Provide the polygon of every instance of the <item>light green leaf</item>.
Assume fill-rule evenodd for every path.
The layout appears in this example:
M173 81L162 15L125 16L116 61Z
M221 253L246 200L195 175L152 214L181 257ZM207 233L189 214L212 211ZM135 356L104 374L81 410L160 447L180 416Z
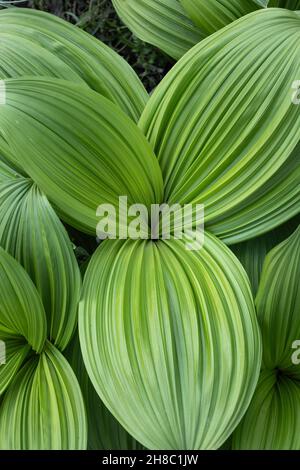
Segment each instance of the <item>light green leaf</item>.
M300 224L295 232L286 240L276 247L267 255L256 300L258 319L261 327L263 346L263 368L258 386L249 408L241 424L233 434L233 449L245 449L300 450L300 413L299 409L300 389L300 376L299 365L293 362L294 342L300 340L300 323L299 319L300 301Z
M74 332L77 321L77 309L80 295L81 279L79 268L67 233L45 196L30 179L19 178L10 180L0 186L0 245L16 259L28 272L40 295L47 315L48 327L47 337L62 351L67 345Z
M258 9L258 7L265 6L261 4L261 1L245 0L180 0L180 2L184 8L187 14L198 27L208 35L213 33L241 17L250 13Z
M86 448L87 434L86 418L82 395L76 377L67 361L55 347L48 343L42 355L31 358L18 373L5 396L0 408L0 448L11 450L79 450Z
M258 386L250 406L242 422L233 435L233 450L300 450L300 435L299 431L300 421L300 409L299 405L300 397L300 383L292 380L287 376L282 376L275 371L264 370L261 375Z
M8 27L3 27L1 23L2 11L0 11L0 78L16 78L24 76L45 76L61 78L67 80L87 86L85 82L75 70L53 52L49 51L41 44L35 41L33 35L26 37L26 27L22 37L18 35L16 31L9 31Z
M95 234L97 222L96 210L100 204L111 204L118 210L119 196L127 196L129 205L137 202L149 206L153 203L162 201L163 189L161 173L157 160L145 138L137 127L120 109L99 94L68 82L55 79L9 79L5 81L6 91L6 104L1 107L0 128L17 160L55 206L63 219L80 230ZM31 137L24 140L24 135Z
M31 346L33 350L38 353L42 351L46 337L46 318L44 309L37 291L31 280L26 272L17 261L8 254L4 249L0 247L0 339L4 338L8 335L16 336L17 338L24 337Z
M269 253L271 249L288 237L295 229L299 223L299 216L274 230L271 231L264 235L230 247L244 267L249 277L254 296L256 295L258 289L264 262L267 254Z
M275 174L254 193L241 204L237 207L226 213L226 217L220 216L214 219L213 223L208 225L210 231L217 234L226 244L230 244L260 235L274 228L298 214L300 205L300 145L299 143L286 161Z
M286 240L271 251L267 257L263 268L262 277L257 295L256 302L258 317L262 332L263 344L263 363L265 367L270 369L277 368L282 370L300 379L300 367L292 365L293 342L300 339L300 322L299 318L300 304L300 224L296 231Z
M214 449L220 447L237 425L248 406L257 382L261 356L260 337L249 282L239 262L225 245L206 233L205 246L199 251L186 251L185 240L176 240L153 242L116 241L110 240L102 243L92 258L86 273L79 315L79 328L82 352L87 370L94 386L106 405L120 422L137 440L150 449Z
M84 31L53 15L37 10L17 8L8 8L0 11L0 43L4 54L0 59L2 77L8 74L12 77L23 75L28 70L30 75L52 75L78 82L79 76L93 89L114 102L133 119L137 121L146 103L148 96L140 80L127 62L110 48ZM8 62L3 66L6 56ZM45 72L41 74L41 67Z
M75 373L78 379L83 395L87 412L88 426L88 448L91 450L134 450L142 448L136 440L130 436L104 405L95 390L86 371L82 357L78 334L74 338L65 352L65 354Z
M191 22L178 0L111 0L118 14L122 20L135 35L144 41L156 46L175 59L178 59L192 47L205 37L204 33Z
M140 126L151 143L161 165L165 184L165 201L169 203L181 203L204 204L206 227L217 235L222 235L232 243L250 238L274 228L274 220L267 224L262 221L266 211L265 204L259 204L265 196L261 189L285 165L292 152L300 140L300 106L292 105L292 84L300 75L300 41L295 41L295 37L300 37L300 20L298 15L287 10L268 9L252 13L204 40L181 59L157 88L148 103L140 121ZM279 192L285 194L288 211L291 217L292 198L287 197L286 183L290 184L295 196L299 197L299 172L295 178L287 168L283 171L284 179L280 181ZM284 207L275 197L274 208L277 224L285 222ZM213 224L225 219L231 215L230 225L217 229ZM245 229L247 212L239 219L239 211L243 211L245 206L249 207L249 217L251 221ZM272 212L271 188L267 187L269 205L268 216ZM235 224L234 212L238 220Z

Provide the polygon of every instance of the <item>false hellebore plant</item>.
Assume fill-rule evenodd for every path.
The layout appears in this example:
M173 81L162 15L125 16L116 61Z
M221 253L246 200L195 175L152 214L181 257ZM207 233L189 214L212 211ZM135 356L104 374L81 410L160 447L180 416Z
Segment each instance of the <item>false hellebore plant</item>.
M122 20L135 35L146 42L156 46L176 60L180 58L192 47L204 38L245 15L264 8L277 7L293 10L300 10L300 0L112 0L115 9Z
M20 9L0 11L0 66L2 97L0 109L0 281L0 340L6 344L6 364L0 367L0 447L7 449L69 449L98 448L217 449L232 435L233 448L299 448L299 410L294 414L299 398L298 372L288 364L288 346L299 334L299 229L267 258L257 296L258 322L249 280L240 262L226 244L235 244L235 253L248 249L247 241L275 228L299 213L300 185L299 147L300 135L300 107L292 103L292 84L300 78L300 14L280 9L259 10L225 27L198 44L179 61L149 98L132 69L111 50L87 34L48 14ZM69 238L60 219L81 231L95 235L97 223L96 208L104 202L117 208L119 197L126 195L130 204L205 204L205 243L200 251L186 251L185 240L104 240L93 255L84 278L82 293L80 275ZM276 417L270 404L257 422L262 404L276 394ZM263 368L260 378L262 348L259 321L263 332ZM78 303L79 307L79 339L76 331Z

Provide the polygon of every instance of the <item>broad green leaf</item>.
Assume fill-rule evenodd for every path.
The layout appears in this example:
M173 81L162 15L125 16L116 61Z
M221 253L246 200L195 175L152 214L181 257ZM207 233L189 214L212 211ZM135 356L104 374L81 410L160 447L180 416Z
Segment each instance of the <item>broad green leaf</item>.
M244 267L249 277L254 297L256 294L258 289L264 262L267 255L275 246L291 235L299 223L299 216L274 230L271 231L264 235L230 247Z
M299 317L300 303L300 224L296 231L286 240L271 251L267 257L263 268L262 277L257 295L256 302L258 317L262 332L263 344L263 361L264 367L271 369L277 368L300 379L300 370L299 366L294 366L291 359L293 351L292 346L295 340L300 340L300 321Z
M79 77L83 80L93 89L118 105L133 119L137 121L146 103L148 96L141 82L133 70L126 61L110 48L92 36L67 22L53 15L43 12L30 9L14 8L0 10L0 37L4 55L0 59L0 75L16 77L29 71L31 75L53 75L73 81L78 81ZM41 67L45 72L41 73Z
M299 319L300 299L300 224L295 232L286 240L276 247L267 255L264 265L256 301L258 318L262 332L263 350L263 368L258 386L249 408L242 422L235 432L233 438L233 449L245 449L300 450L300 413L299 409L300 391L300 376L299 365L293 362L294 343L300 339L300 323Z
M287 10L265 9L246 16L204 40L185 55L168 74L155 91L148 103L140 120L140 126L151 143L161 165L165 184L165 202L187 204L205 204L206 227L219 236L230 232L230 243L246 240L274 228L274 222L270 221L270 227L262 221L266 211L265 204L259 204L265 195L262 189L273 176L280 175L291 154L300 140L300 107L292 104L292 84L300 75L300 42L294 39L300 37L300 17L295 13ZM284 179L280 181L279 192L285 194L289 216L294 215L291 208L292 200L287 196L286 183L290 184L295 197L299 197L299 172L294 180L293 172L283 171ZM278 226L286 220L284 213L285 207L275 198L274 209ZM218 230L213 224L225 219L230 216L230 226ZM268 215L272 212L271 187L267 187L269 204ZM244 205L250 208L239 220L239 212L244 210ZM245 229L248 214L251 221ZM234 212L238 220L235 224Z
M111 0L118 14L122 20L135 35L144 41L153 44L175 59L178 59L193 46L206 36L197 28L187 16L179 1L177 0Z
M35 41L34 37L29 36L29 38L18 36L17 32L9 32L7 27L3 27L0 20L0 78L16 78L24 76L47 76L60 78L84 85L85 81L80 76L74 69L53 52L46 50L44 46ZM0 11L0 18L1 20L2 11Z
M24 337L27 342L31 345L32 349L38 353L43 349L46 337L46 315L38 293L34 285L26 272L19 263L2 248L0 246L0 339L4 338L4 342L7 335L16 336L17 338Z
M263 6L260 1L248 0L180 0L180 2L184 8L187 14L198 27L207 35L211 34L243 16L252 12Z
M150 146L136 125L115 105L95 92L67 82L55 79L39 79L9 79L4 82L6 87L6 104L1 106L0 129L17 161L54 205L62 218L76 228L94 235L99 218L95 215L99 204L112 204L117 210L119 205L119 196L127 196L129 205L139 203L149 206L153 203L162 201L163 187L160 167ZM27 140L23 136L31 136Z
M17 450L80 450L86 448L87 436L86 418L82 395L76 377L67 361L55 347L48 343L42 355L31 358L18 373L5 396L0 408L0 449Z
M246 415L241 424L234 433L232 444L234 450L300 450L300 409L299 405L300 397L300 383L293 380L287 376L281 375L279 371L264 370L261 375L258 386Z
M214 449L220 447L230 435L247 409L256 385L260 367L261 354L260 337L249 282L239 262L226 246L207 233L204 247L198 251L186 251L185 239L154 242L108 240L101 244L91 260L86 273L79 315L79 329L81 346L86 368L94 386L105 404L120 422L137 440L150 449Z
M280 224L290 219L299 213L300 201L300 144L298 144L287 160L273 176L254 193L236 208L227 212L226 217L220 216L214 219L213 223L208 225L210 231L217 234L226 244L230 244L259 235L276 227Z
M18 178L7 181L0 186L0 245L8 252L25 268L35 285L41 297L47 316L48 329L47 336L57 347L63 350L67 345L73 335L77 321L77 309L80 295L81 283L80 273L68 234L49 203L46 197L30 179Z
M108 410L100 399L93 386L86 371L82 357L78 335L77 333L65 352L65 354L75 373L78 379L83 395L87 413L88 425L88 448L91 450L134 450L142 448L136 440L130 436Z

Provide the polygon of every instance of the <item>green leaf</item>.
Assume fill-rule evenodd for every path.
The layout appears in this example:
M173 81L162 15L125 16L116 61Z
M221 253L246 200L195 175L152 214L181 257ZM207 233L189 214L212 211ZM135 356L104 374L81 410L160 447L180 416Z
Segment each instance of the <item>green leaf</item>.
M31 348L29 344L28 345L24 339L14 336L6 335L1 332L0 334L1 340L5 346L4 358L0 357L0 398L11 382L27 357L30 353ZM1 362L5 359L5 363Z
M300 389L300 378L299 365L293 363L294 342L299 341L300 333L299 311L300 307L300 224L295 232L286 240L276 247L267 255L264 265L256 301L258 319L261 327L263 346L263 368L258 386L249 408L242 422L235 432L233 438L233 449L247 449L298 450L300 446L300 413L299 409Z
M300 379L300 375L299 366L293 366L291 357L293 352L292 346L294 341L300 339L300 324L299 320L300 302L300 224L296 231L286 240L271 251L267 257L263 268L262 277L257 295L256 302L258 317L262 332L263 344L263 363L265 367L270 369L277 368L283 370Z
M268 6L270 0L252 0L253 3L257 4L257 5L262 7L265 8Z
M27 273L16 260L9 255L4 249L0 247L0 339L6 338L7 334L15 336L18 338L24 337L31 346L33 350L39 353L43 349L46 337L46 319L45 312L38 293Z
M255 192L236 208L227 212L226 217L220 216L215 219L212 224L208 224L210 231L218 235L226 244L230 244L263 234L264 232L269 231L298 214L300 205L300 145L299 143L286 161L272 177Z
M137 121L146 103L148 96L140 80L127 62L114 51L97 39L82 30L55 16L37 10L17 8L9 8L0 11L0 45L1 54L0 61L2 78L8 76L12 77L28 75L55 76L73 81L83 80L93 89L115 103L133 119Z
M46 79L9 79L5 81L6 91L6 104L1 107L0 128L18 162L52 202L64 220L80 230L95 234L97 222L96 210L100 204L111 204L118 210L119 196L127 196L129 205L137 202L149 206L153 203L162 201L163 191L161 172L157 160L145 138L135 124L115 105L95 92L62 80Z
M208 35L213 33L243 16L257 10L258 6L266 6L266 2L251 0L180 0L180 2L184 8L187 14L198 27Z
M300 383L296 382L285 376L277 375L276 371L264 370L261 375L258 386L250 406L242 422L233 435L233 450L299 450L300 446L300 435L299 431L300 421L300 409L299 405L300 397Z
M111 0L118 14L122 20L135 35L144 41L158 47L176 60L206 36L190 21L178 0Z
M294 41L300 34L300 21L298 15L287 10L267 9L250 14L206 39L186 54L176 65L157 88L148 103L140 120L140 126L151 143L161 165L165 184L165 202L185 204L205 204L205 225L217 235L222 235L232 243L245 240L274 228L274 221L262 222L267 208L261 202L265 196L262 189L269 180L282 170L284 177L280 182L279 192L284 194L290 217L292 200L287 195L286 184L291 185L291 190L299 198L299 174L294 178L287 161L300 140L300 107L292 104L292 84L300 75L300 41ZM277 226L286 220L284 213L285 206L275 198L274 207ZM231 216L230 225L217 229L214 224L226 219L227 215ZM272 212L271 187L267 187L269 204L268 215ZM238 214L246 206L250 207L239 220ZM248 214L251 221L246 228ZM292 157L291 166L296 161ZM238 217L236 223L233 213Z
M239 262L225 245L207 233L204 247L198 251L187 251L184 240L176 240L153 242L108 240L101 244L91 260L86 273L79 315L80 342L86 367L93 384L105 404L120 422L137 440L150 449L214 449L220 447L237 425L247 408L255 388L259 372L261 355L260 338L249 282Z
M47 315L48 329L47 337L58 347L63 350L67 345L73 335L77 321L77 310L81 287L81 278L79 268L67 233L45 196L29 179L20 178L10 180L0 186L0 245L16 259L23 266L30 276L40 295Z
M276 229L271 231L264 235L230 247L244 267L249 277L254 297L256 294L258 289L264 262L267 255L275 246L291 235L299 223L299 217L296 218L281 226Z
M48 343L42 354L29 360L18 373L5 396L0 408L0 448L11 450L79 450L86 448L87 434L86 418L82 395L76 377L67 361L55 347Z
M131 450L142 449L139 443L126 432L125 430L109 411L100 399L91 382L85 368L81 352L78 333L74 338L65 352L65 354L75 373L78 379L83 395L87 412L88 426L88 448L91 450Z
M41 44L35 41L34 37L30 36L26 37L26 27L23 36L18 35L17 31L10 31L7 26L3 28L1 22L2 12L9 10L2 10L0 13L0 78L16 78L24 76L47 76L60 78L84 85L85 81L80 76L71 66L66 63L53 52L49 51Z

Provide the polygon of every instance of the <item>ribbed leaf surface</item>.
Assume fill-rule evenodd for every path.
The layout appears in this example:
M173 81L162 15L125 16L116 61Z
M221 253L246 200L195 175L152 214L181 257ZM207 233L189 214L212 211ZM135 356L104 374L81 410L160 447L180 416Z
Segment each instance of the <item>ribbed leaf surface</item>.
M88 424L88 448L92 450L134 450L142 448L136 440L125 431L125 430L104 405L95 390L86 371L83 360L80 347L78 334L77 333L65 353L78 379L83 395L87 412Z
M140 80L127 62L111 49L100 41L82 30L55 16L47 13L30 9L14 8L0 10L0 35L3 54L0 60L1 67L0 76L4 77L8 76L12 77L28 75L35 75L38 71L39 75L55 76L73 81L78 81L79 77L83 80L93 89L120 106L133 120L138 120L148 98L147 94ZM42 75L41 68L45 71Z
M67 233L45 196L29 179L19 178L7 181L0 186L0 245L22 264L30 276L40 294L47 315L48 331L47 336L59 349L64 349L71 338L77 323L77 310L81 286L81 280L79 268Z
M262 187L279 171L279 194L284 194L288 211L291 211L292 200L299 197L299 162L296 176L287 169L281 171L300 139L300 106L292 105L292 84L300 75L300 17L296 13L278 9L268 9L255 12L239 20L203 41L184 56L156 89L145 109L140 122L140 126L151 143L161 165L165 184L165 200L170 203L201 203L205 205L206 227L232 243L254 237L274 227L274 221L270 221L270 227L264 222L265 204L261 204L261 199L266 197ZM284 203L278 203L276 188L273 192L274 209L271 204L271 187L266 187L270 210L278 225L285 221ZM223 222L220 229L213 224L226 219L227 215L231 217L227 224ZM287 197L286 184L291 184L292 198ZM290 162L292 166L299 157L297 153ZM238 212L244 210L245 205L249 207L240 218Z
M5 81L6 91L6 104L1 107L0 126L15 158L55 206L63 219L80 230L95 234L98 220L96 212L99 205L105 203L113 204L118 210L120 196L128 196L128 204L139 203L149 206L153 203L162 201L163 189L161 173L157 160L145 138L135 124L118 108L105 98L94 92L68 82L52 79L9 79ZM31 137L24 140L24 135Z
M293 364L294 342L300 338L300 323L299 319L300 299L300 225L293 234L269 253L266 259L256 301L259 322L261 327L263 344L263 369L257 389L249 408L242 422L235 432L233 438L233 449L247 449L300 450L300 411L299 407L300 391L300 380L299 365Z
M67 361L55 347L48 343L41 356L31 358L23 367L16 376L0 407L0 448L14 450L80 450L86 448L87 434L86 418L82 395L76 377Z
M249 283L239 262L225 246L215 238L207 234L204 248L199 251L187 251L183 240L161 242L106 241L102 244L92 258L86 273L79 322L82 352L89 375L100 397L124 427L140 442L148 448L159 449L211 449L220 447L236 426L247 408L256 384L260 366L260 338Z
M135 35L144 41L153 44L165 52L173 58L178 59L206 35L197 27L192 22L185 12L182 6L178 0L111 0L118 14L122 20L131 30Z

